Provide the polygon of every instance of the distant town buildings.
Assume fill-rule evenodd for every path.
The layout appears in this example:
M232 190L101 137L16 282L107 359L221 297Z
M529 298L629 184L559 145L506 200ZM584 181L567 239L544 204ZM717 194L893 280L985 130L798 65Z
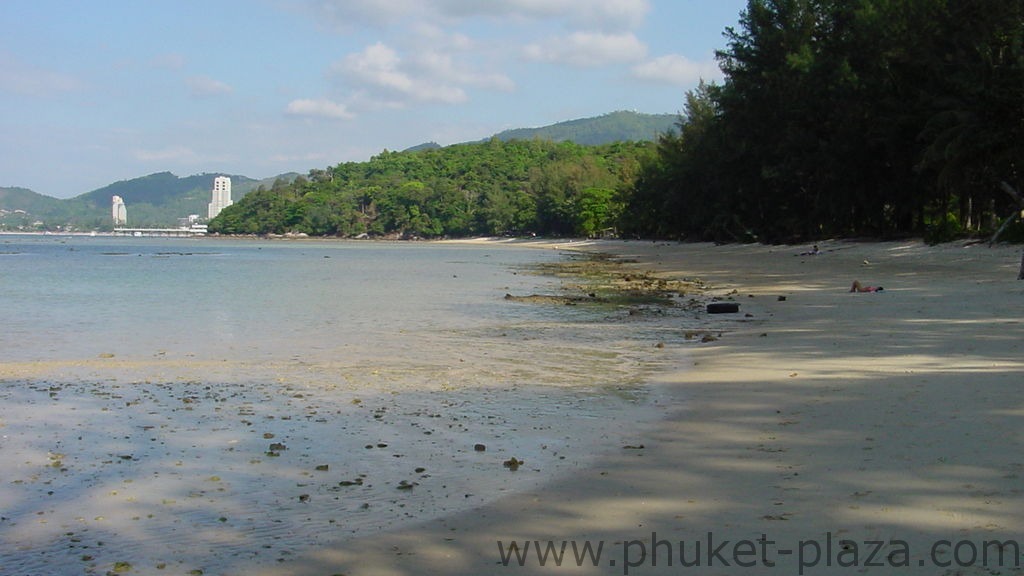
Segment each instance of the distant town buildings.
M190 214L189 216L182 218L178 218L178 228L188 228L195 225L199 222L199 215L195 214Z
M123 226L127 224L127 217L126 206L122 198L115 194L112 198L112 212L113 224L115 227L119 226Z
M212 199L208 206L208 219L214 219L223 209L232 204L231 195L231 178L223 176L219 176L214 179L212 194Z

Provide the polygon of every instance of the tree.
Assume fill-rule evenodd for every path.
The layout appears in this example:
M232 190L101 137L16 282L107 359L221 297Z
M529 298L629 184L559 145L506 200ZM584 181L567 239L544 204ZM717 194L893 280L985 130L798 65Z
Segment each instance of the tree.
M1021 186L1019 166L1024 138L1024 5L1018 0L955 2L944 0L749 0L737 28L726 29L727 47L717 54L726 80L720 87L701 87L688 94L678 133L662 136L656 159L645 163L625 214L637 231L669 236L692 236L725 240L797 241L827 236L930 234L943 230L978 229L1008 207L1008 199L995 192L999 180Z
M578 206L575 216L575 230L576 234L588 237L596 236L606 229L613 228L620 216L622 211L621 203L617 201L617 194L615 190L607 188L588 187L581 192L578 199Z

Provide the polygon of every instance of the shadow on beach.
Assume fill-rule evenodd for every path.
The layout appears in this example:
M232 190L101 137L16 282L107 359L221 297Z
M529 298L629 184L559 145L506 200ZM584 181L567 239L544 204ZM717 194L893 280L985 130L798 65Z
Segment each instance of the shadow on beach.
M1024 462L1021 433L1024 330L1018 317L1023 287L1014 280L1018 251L1008 248L927 247L914 244L858 244L812 259L793 258L785 247L610 244L599 249L634 258L671 276L698 275L725 290L736 290L756 321L738 325L713 345L688 349L683 363L659 379L672 398L659 419L638 432L635 438L572 477L453 516L430 520L418 527L330 545L288 567L291 574L482 574L487 573L676 574L684 561L701 563L686 571L718 575L750 568L753 573L848 573L852 570L887 573L954 574L1019 573L1024 511L1020 480ZM601 546L601 559L588 556L578 563L570 547L557 568L551 555L542 569L540 550L549 542ZM884 294L848 294L851 277L868 277L886 286ZM744 541L755 546L754 555L729 555ZM708 540L729 543L719 555L709 556ZM517 542L522 556L508 553L511 542ZM758 539L774 542L765 551Z

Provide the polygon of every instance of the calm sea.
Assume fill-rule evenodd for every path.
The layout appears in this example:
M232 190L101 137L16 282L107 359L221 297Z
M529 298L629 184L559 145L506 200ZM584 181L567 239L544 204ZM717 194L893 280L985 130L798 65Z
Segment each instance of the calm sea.
M542 318L544 310L506 306L501 299L506 292L539 289L545 280L513 272L532 262L557 260L560 254L534 250L431 244L397 244L342 242L27 236L0 236L0 298L4 312L4 327L0 337L0 361L87 359L106 353L128 358L164 356L247 362L296 359L318 361L377 351L408 351L411 343L400 340L427 337L432 333L480 328L497 323Z
M369 534L480 505L586 466L596 454L634 441L638 424L655 417L650 393L643 385L659 335L623 321L624 311L510 302L503 295L556 292L557 280L531 273L535 264L566 259L566 253L504 245L35 236L0 236L0 554L0 574L101 573L129 568L135 573L245 573L248 566L286 560L337 539Z

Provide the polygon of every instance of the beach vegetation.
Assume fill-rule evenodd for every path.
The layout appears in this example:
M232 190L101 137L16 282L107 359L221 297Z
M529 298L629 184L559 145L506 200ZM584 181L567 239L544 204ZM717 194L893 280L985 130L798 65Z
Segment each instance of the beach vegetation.
M591 236L617 229L629 192L643 163L655 153L653 141L618 142L592 146L538 139L504 141L494 137L486 141L438 148L430 147L402 152L383 151L366 162L347 162L288 181L275 182L271 188L260 187L226 209L208 225L211 232L226 234L278 234L301 233L313 236L353 237L362 235L407 238L434 238L446 236L541 234Z
M725 31L726 46L717 55L725 80L720 84L703 84L688 93L676 130L660 138L656 157L644 166L629 202L624 224L636 234L730 241L790 241L843 236L927 236L937 241L985 231L1021 207L1000 188L1003 181L1020 191L1024 133L1024 5L1018 1L952 2L945 0L749 0L737 27Z

